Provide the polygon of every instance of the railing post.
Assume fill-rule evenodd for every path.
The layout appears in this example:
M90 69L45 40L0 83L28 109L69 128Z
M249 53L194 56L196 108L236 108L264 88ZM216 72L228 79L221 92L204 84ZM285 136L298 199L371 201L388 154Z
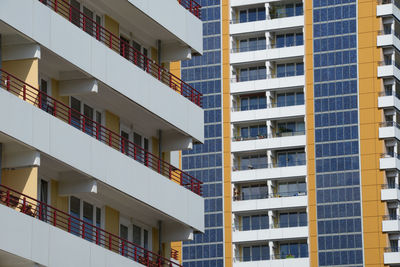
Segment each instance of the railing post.
M162 258L158 257L158 267L161 267L161 259Z
M39 215L39 220L42 220L43 206L41 203L39 206L39 214L38 217Z
M69 107L68 112L68 124L71 125L71 110Z
M110 32L109 37L110 35L109 40L109 46L112 50L112 35Z
M157 165L158 171L158 173L161 173L161 161L159 158L158 161L157 160L158 163L158 167Z
M170 164L169 166L169 179L173 178L172 177L172 169Z
M72 8L70 5L69 10L69 21L72 22Z
M109 250L112 250L112 237L110 233L109 235L109 241L108 239L109 243Z
M10 77L11 76L7 75L6 82L7 84L6 85L7 91L10 91Z
M134 160L137 160L137 148L135 143L134 146Z
M55 0L54 3L54 11L57 12L58 10L58 0Z
M56 226L56 219L57 213L56 215L56 210L54 210L53 213L53 226Z
M96 228L96 243L98 246L99 242L99 229Z
M137 62L137 52L135 49L134 54L134 64L137 65L138 65Z
M10 198L10 192L11 191L7 190L6 197L6 206L8 207L9 206Z
M82 131L85 132L85 127L86 129L85 122L85 117L82 117Z
M96 138L98 141L99 137L99 124L96 124Z
M137 261L137 248L135 245L134 250L134 261Z
M112 134L110 131L109 136L109 143L108 141L110 147L111 145L112 147Z
M162 67L158 66L158 79L161 80L161 68Z
M53 112L53 116L55 116L56 118L57 112L57 102L53 101L54 111Z
M149 152L145 151L145 166L147 166L148 168L149 162L148 157L148 153Z
M21 212L24 213L25 213L26 207L26 197L23 198L23 203Z
M82 223L82 238L85 239L85 223Z
M124 256L125 252L125 244L123 240L121 245L122 245L121 251L121 255Z
M122 153L125 153L125 144L124 146L125 142L123 138L121 138L121 149Z
M96 24L96 39L99 40L100 40L100 29L99 25Z
M42 95L41 91L39 91L38 100L38 106L41 110L42 108Z
M181 171L180 176L180 184L182 187L183 183L183 174Z
M26 86L24 83L23 88L23 100L26 101Z
M68 220L68 232L71 232L71 217L69 217Z
M86 18L87 17L83 16L83 22L82 27L83 31L86 31Z

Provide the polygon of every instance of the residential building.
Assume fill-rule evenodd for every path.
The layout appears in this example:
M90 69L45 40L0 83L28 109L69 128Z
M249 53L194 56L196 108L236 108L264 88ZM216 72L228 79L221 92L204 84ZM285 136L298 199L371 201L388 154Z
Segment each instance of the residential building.
M195 234L205 231L203 185L201 181L180 168L179 152L193 148L193 143L204 143L204 114L201 93L192 86L172 73L171 62L186 60L203 53L201 11L201 6L193 0L150 0L146 1L128 0L101 1L89 0L5 0L0 3L0 169L0 266L169 266L180 266L181 251L173 249L170 242L192 240Z

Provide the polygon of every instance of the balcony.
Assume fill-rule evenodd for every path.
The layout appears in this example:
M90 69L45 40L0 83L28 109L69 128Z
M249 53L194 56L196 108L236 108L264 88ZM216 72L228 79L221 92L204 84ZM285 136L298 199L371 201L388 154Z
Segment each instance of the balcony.
M195 193L201 196L201 182L191 176L157 157L130 141L124 138L100 124L88 118L84 115L74 110L39 90L27 84L5 71L1 70L0 83L0 87L12 94L68 124L100 142L124 154L130 158L152 170L162 175L170 180Z
M381 0L377 1L378 5L376 7L376 12L378 17L384 16L393 15L398 19L400 19L400 4L395 0Z
M268 135L248 136L245 137L241 136L236 136L232 138L231 152L236 153L234 152L255 151L271 149L278 149L295 148L304 147L306 144L305 131L299 131L297 132L289 132L269 134Z
M384 201L400 201L400 190L399 185L395 184L384 184L383 186L382 184L381 195L381 200Z
M132 46L122 40L100 25L95 22L73 7L67 1L48 0L45 2L42 0L38 0L57 13L75 25L98 41L102 43L110 49L118 53L131 63L169 87L176 92L189 100L198 106L202 107L201 100L202 95L196 90L188 84L169 72L168 70L162 67L141 53ZM192 0L182 1L183 3L192 2Z
M293 267L306 266L310 266L308 255L308 253L304 255L296 257L292 255L287 255L281 254L272 255L269 260L253 259L249 257L245 258L241 257L235 257L233 265L235 267L266 267L264 266L273 267Z
M253 196L256 198L247 200L235 199L232 203L232 212L235 213L254 211L262 211L278 209L297 208L307 207L307 192L285 192L283 193L275 193L264 196Z
M384 91L379 93L378 102L378 107L381 108L385 108L394 107L400 110L400 96L396 93L392 91Z
M271 90L287 89L294 88L299 88L304 87L305 83L305 75L298 75L300 76L295 76L283 78L269 78L251 81L246 81L238 82L236 78L231 80L231 94L247 93L251 93L256 91Z
M201 19L201 5L196 2L197 1L191 0L178 0L179 4L181 5L185 8L191 13L198 18Z
M400 140L400 125L396 122L390 121L386 121L388 122L384 122L380 123L379 132L379 137L380 139L391 138L398 138L396 139Z
M384 264L387 265L399 265L400 263L400 257L399 248L397 247L389 247L384 249Z
M378 78L381 78L394 76L398 79L400 79L400 67L399 63L395 62L386 62L382 61L378 63L378 75L377 73Z
M382 231L388 233L393 233L400 232L400 217L396 215L386 215L382 217Z
M287 106L280 106L278 107L274 105L269 105L268 108L261 109L245 110L241 110L240 108L236 108L232 109L231 116L231 123L237 123L253 121L259 121L277 119L290 118L301 117L305 116L305 104L299 104L299 105Z
M400 49L400 35L394 31L388 32L381 30L379 31L378 32L377 41L377 45L378 47L393 46L398 49Z
M400 170L400 155L399 155L396 153L382 153L379 161L379 165L381 170L385 170L394 169Z
M252 242L264 240L272 241L290 239L299 239L308 237L308 228L307 223L301 225L299 224L295 226L282 226L281 228L279 224L274 225L274 224L270 225L269 229L253 230L244 231L239 228L236 224L234 227L234 231L232 237L232 243L239 243Z
M8 244L4 241L0 248L23 258L33 258L34 261L44 266L59 266L63 264L71 266L94 266L91 258L91 254L96 255L103 259L111 260L111 262L119 262L118 266L149 266L154 267L158 266L181 267L178 263L165 258L109 232L44 203L18 192L8 187L0 185L0 202L2 209L2 221L10 221L9 225L2 225L1 229L5 231L9 230L8 235L12 235L15 242L22 238L21 244L17 246ZM38 249L35 249L35 242L40 245ZM61 252L64 249L68 249L68 254ZM66 256L72 258L67 260ZM11 224L16 226L12 228ZM25 250L29 250L28 254Z
M292 46L280 47L276 47L275 45L266 47L266 45L257 45L254 47L239 47L231 50L230 60L230 64L237 64L253 62L266 61L280 59L286 59L300 57L304 57L304 45L299 45L293 44Z

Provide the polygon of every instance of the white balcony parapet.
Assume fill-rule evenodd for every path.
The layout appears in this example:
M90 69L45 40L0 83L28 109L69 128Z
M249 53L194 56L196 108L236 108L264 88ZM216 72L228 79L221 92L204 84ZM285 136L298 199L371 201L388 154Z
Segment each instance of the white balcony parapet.
M241 82L236 82L236 80L232 80L231 87L231 94L247 93L261 91L269 90L284 89L293 88L304 87L305 83L305 78L304 74L299 76L295 76L279 78L271 78L260 80L249 81Z
M272 241L289 239L293 239L308 238L308 226L302 226L300 227L289 227L283 228L265 229L261 230L239 231L234 231L232 237L232 243L242 243L249 242L270 240Z
M298 208L307 207L307 196L303 193L299 193L299 196L283 197L277 197L261 199L248 200L232 201L232 212L235 213L254 211L263 211L277 209Z

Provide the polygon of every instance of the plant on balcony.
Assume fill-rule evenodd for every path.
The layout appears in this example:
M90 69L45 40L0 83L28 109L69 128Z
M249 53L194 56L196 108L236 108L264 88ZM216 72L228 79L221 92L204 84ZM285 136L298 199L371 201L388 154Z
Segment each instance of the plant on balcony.
M292 255L290 254L289 254L287 256L286 254L286 259L296 258Z

